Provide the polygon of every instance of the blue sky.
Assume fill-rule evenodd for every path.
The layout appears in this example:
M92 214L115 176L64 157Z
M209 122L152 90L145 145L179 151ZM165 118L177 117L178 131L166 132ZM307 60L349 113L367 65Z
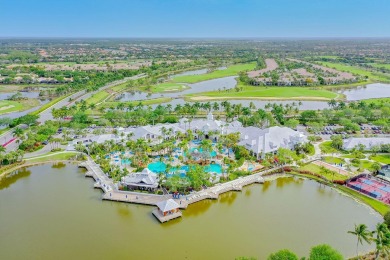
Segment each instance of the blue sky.
M0 37L155 37L390 37L390 0L0 0Z

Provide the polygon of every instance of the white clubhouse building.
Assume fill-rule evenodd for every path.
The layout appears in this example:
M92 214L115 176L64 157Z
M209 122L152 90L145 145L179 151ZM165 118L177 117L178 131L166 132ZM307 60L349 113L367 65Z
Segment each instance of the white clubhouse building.
M117 129L117 134L92 135L81 139L77 139L68 145L68 150L74 150L74 146L78 143L87 144L94 142L101 143L111 140L118 142L128 139L136 140L142 138L153 144L159 143L168 136L174 136L179 132L184 133L188 130L192 131L195 139L209 139L217 142L216 132L220 134L240 133L240 140L238 144L243 146L259 158L262 154L275 152L280 148L294 149L295 144L307 143L307 137L302 133L289 128L276 126L263 129L256 127L243 127L239 121L227 122L218 120L214 120L213 116L210 112L206 119L198 119L190 120L183 117L178 123L170 124L164 124L150 125L138 127L120 128Z

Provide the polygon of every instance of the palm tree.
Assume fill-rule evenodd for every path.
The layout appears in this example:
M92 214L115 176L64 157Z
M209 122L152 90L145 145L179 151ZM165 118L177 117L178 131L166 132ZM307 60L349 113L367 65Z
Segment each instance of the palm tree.
M376 230L372 233L377 235L375 237L373 240L376 244L376 252L375 259L378 259L380 253L384 252L388 254L390 250L390 232L386 224L384 223L378 223L376 227Z
M372 234L372 232L370 232L365 224L361 224L357 225L355 223L355 227L354 231L348 231L348 233L356 236L357 238L357 245L356 250L357 256L359 259L359 254L358 250L359 242L362 246L363 242L363 241L369 244L371 244Z

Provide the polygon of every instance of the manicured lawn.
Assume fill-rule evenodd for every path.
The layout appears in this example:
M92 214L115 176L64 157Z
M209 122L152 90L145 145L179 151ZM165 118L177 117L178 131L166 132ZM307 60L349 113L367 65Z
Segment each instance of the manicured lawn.
M62 153L52 153L54 154L48 153L43 155L36 158L26 159L25 159L27 163L45 162L49 161L58 160L67 160L76 155L77 154L79 153L75 152L64 152Z
M253 63L248 63L232 65L227 68L228 69L222 70L216 70L210 73L203 74L197 75L189 75L172 78L173 83L174 82L183 83L194 83L203 81L208 80L225 77L238 75L239 72L244 71L248 71L253 70L256 66L256 62L251 62Z
M387 103L389 103L390 105L390 98L379 98L377 99L372 99L362 101L365 102L367 104L373 103L377 105L381 105Z
M325 158L324 156L324 160L326 163L333 164L337 164L344 163L345 161L344 159L336 157L326 156Z
M338 94L327 90L320 90L312 89L304 87L275 87L253 86L246 86L239 83L239 87L243 87L243 90L238 92L234 90L226 91L219 91L207 92L195 94L187 95L190 99L195 100L200 100L204 99L208 100L219 99L255 99L276 100L280 99L282 100L287 99L310 100L328 100L332 99L337 98Z
M376 68L384 68L390 70L390 64L373 63L368 64Z
M102 91L100 91L94 94L89 98L85 101L89 104L96 104L103 101L106 98L111 94L109 93L105 90Z
M386 164L390 164L390 154L382 154L380 155L372 156L369 158L380 163Z
M172 92L181 91L187 88L189 88L183 84L171 83L161 83L163 84L153 85L151 91L155 93L164 92Z
M361 169L364 169L369 171L373 171L372 164L373 166L373 162L371 162L367 160L360 159L358 163L350 163L355 167L357 167Z
M70 96L75 93L71 93L65 96L62 96L55 99L54 99L48 103L47 103L41 107L37 110L34 111L30 114L35 115L37 115L48 108L52 106L58 102Z
M350 72L356 74L363 76L367 76L370 79L378 81L390 81L390 76L383 73L379 73L368 71L358 67L346 65L345 64L330 62L321 62L322 65L337 69L337 70Z
M0 114L22 111L27 110L34 107L39 106L40 102L36 99L27 99L25 100L16 101L4 100L0 101Z
M321 152L327 154L336 153L341 152L331 146L332 141L324 141L326 142L322 142L319 146L321 150Z
M305 170L313 172L321 175L327 179L331 181L332 180L344 180L348 178L349 177L335 172L334 175L332 171L332 173L326 173L322 171L320 166L313 164L308 164L300 168L301 170Z

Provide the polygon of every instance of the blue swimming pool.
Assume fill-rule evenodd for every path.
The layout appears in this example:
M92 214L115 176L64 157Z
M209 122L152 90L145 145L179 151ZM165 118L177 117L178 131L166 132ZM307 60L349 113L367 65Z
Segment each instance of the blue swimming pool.
M221 174L222 173L222 169L221 165L217 164L211 164L207 166L204 167L206 168L204 168L206 172L214 172L218 174Z
M129 159L122 159L121 162L122 164L129 165L131 164L131 160Z
M201 148L191 148L190 147L189 152L192 153L196 151L199 151L201 154L203 151L203 149ZM217 152L215 151L211 151L210 154L211 157L215 157L217 156Z
M153 162L148 165L148 169L155 173L167 172L166 171L166 164L163 162ZM219 174L223 173L222 172L222 168L221 165L217 164L211 164L209 165L204 167L205 172L213 172ZM187 171L188 173L189 167L188 165L183 165L185 166L175 167L174 167L171 169L169 174L178 173L180 173L184 176Z
M165 172L166 170L166 164L163 162L157 161L159 162L154 162L149 164L147 168L153 172L158 173Z

